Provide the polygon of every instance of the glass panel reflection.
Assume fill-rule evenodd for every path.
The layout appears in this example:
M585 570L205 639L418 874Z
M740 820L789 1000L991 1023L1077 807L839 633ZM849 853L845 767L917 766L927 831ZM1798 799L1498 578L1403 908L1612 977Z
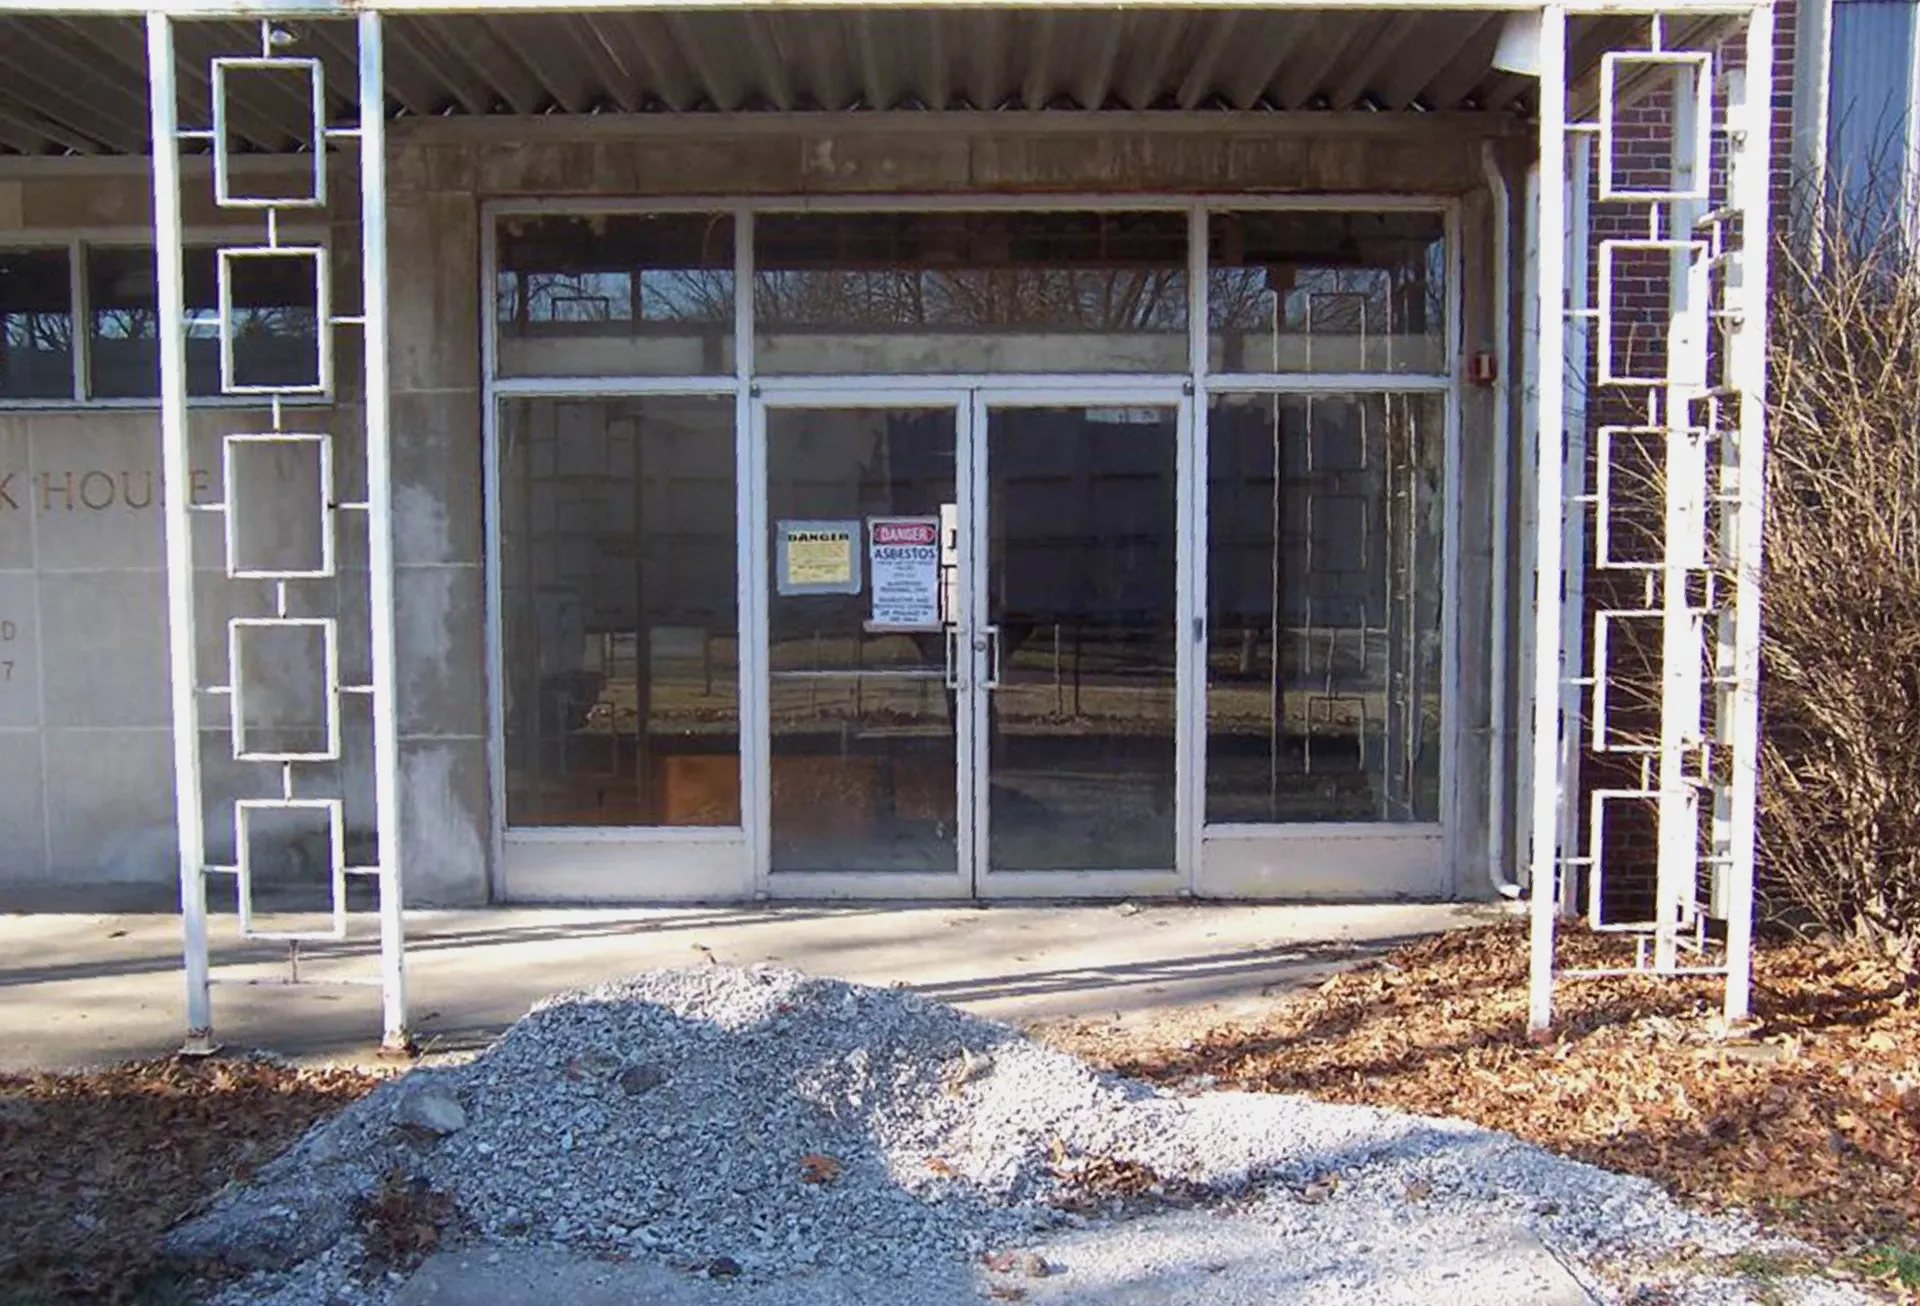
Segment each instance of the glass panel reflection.
M1444 374L1446 370L1444 218L1438 213L1401 212L1355 213L1281 211L1214 213L1209 219L1209 370L1231 372L1366 372Z
M89 394L97 398L154 398L160 393L156 256L151 248L89 247L85 256L87 281ZM232 289L235 379L239 384L307 386L317 382L317 286L312 262L304 257L238 259ZM218 251L192 246L182 251L188 393L206 397L221 394Z
M506 217L499 221L496 302L500 373L505 376L718 375L733 372L734 224L730 214L682 214Z
M994 409L988 416L988 621L998 626L998 689L989 695L989 864L995 870L1170 869L1175 861L1176 411L1157 407Z
M66 249L31 251L0 251L0 399L71 399L74 395L72 294L69 253Z
M500 532L505 683L506 820L514 826L736 826L740 824L734 440L734 399L702 396L609 399L533 399L503 403L500 424Z
M1441 677L1443 399L1439 395L1293 396L1220 396L1209 409L1206 818L1209 822L1430 821L1438 819Z
M762 215L755 225L755 371L764 374L927 374L981 372L1184 372L1187 368L1186 219L1178 213L878 213L838 215Z
M767 414L767 494L775 574L769 601L771 760L771 869L776 872L876 871L957 873L957 773L955 696L947 681L947 627L951 624L956 551L956 423L953 409L771 410ZM936 542L928 619L905 631L875 620L876 578L865 574L871 519L898 517L929 525ZM814 536L826 549L805 555L792 541L799 536Z

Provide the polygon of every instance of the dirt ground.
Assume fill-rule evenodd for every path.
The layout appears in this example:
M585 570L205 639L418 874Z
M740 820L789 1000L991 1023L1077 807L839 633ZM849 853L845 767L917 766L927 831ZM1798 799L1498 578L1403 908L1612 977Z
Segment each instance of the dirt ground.
M1714 1028L1718 986L1708 981L1617 980L1563 984L1556 1038L1540 1046L1527 1041L1524 926L1505 922L1418 942L1228 1024L1198 1016L1149 1028L1092 1021L1046 1024L1035 1034L1117 1070L1165 1083L1205 1082L1468 1118L1612 1169L1648 1176L1701 1206L1746 1208L1766 1224L1814 1242L1832 1272L1880 1284L1889 1294L1920 1298L1920 990L1888 963L1864 953L1796 943L1765 945L1757 956L1755 1032L1729 1043ZM155 1236L230 1180L244 1177L317 1120L371 1089L379 1077L353 1071L301 1069L261 1061L164 1059L79 1075L0 1076L0 1306L52 1306L99 1301L164 1306L183 1300L149 1253ZM1562 964L1593 964L1619 943L1576 934L1562 941Z

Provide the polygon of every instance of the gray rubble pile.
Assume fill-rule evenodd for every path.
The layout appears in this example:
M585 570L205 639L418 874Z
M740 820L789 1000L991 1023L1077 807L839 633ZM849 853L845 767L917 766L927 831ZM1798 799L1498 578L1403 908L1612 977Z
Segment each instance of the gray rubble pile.
M545 1001L470 1064L410 1073L341 1113L168 1239L181 1259L219 1258L264 1272L234 1300L328 1301L326 1292L270 1291L320 1271L339 1279L356 1246L358 1204L395 1175L446 1195L460 1214L456 1238L478 1248L551 1248L749 1284L848 1274L909 1282L987 1263L1041 1278L1073 1267L1006 1257L1168 1209L1193 1205L1298 1223L1345 1211L1335 1222L1365 1228L1442 1217L1512 1220L1576 1258L1678 1248L1736 1251L1749 1235L1732 1225L1679 1210L1649 1183L1604 1173L1468 1124L1278 1096L1165 1092L1099 1072L1006 1028L903 991L866 988L780 969L713 966L649 974ZM371 1300L364 1281L349 1295Z

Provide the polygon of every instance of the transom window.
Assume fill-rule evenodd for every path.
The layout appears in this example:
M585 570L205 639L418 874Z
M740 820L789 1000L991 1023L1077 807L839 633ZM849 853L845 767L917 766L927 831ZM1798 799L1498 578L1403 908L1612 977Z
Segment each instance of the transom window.
M802 376L1316 374L1437 378L1446 375L1450 309L1445 214L1436 207L1349 211L1248 203L1201 209L778 211L507 213L495 220L495 371L502 378L710 378ZM750 358L736 359L743 320L750 323Z

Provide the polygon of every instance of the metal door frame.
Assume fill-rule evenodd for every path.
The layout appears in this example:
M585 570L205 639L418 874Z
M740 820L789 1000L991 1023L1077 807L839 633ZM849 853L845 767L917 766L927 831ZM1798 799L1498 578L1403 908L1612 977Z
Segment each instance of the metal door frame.
M1028 380L868 379L837 383L810 378L757 384L752 395L750 455L745 471L751 508L742 523L753 592L743 616L744 705L742 769L754 779L747 819L755 895L772 898L1054 898L1184 894L1192 888L1198 827L1195 790L1201 733L1198 641L1204 637L1197 579L1200 565L1194 477L1195 416L1190 387L1182 380L1143 383L1118 377L1051 384ZM991 409L1116 405L1172 408L1176 415L1176 599L1175 865L1159 870L993 870L987 865L990 778L986 770L988 643L980 634L986 628L987 420ZM960 648L956 692L956 848L959 876L893 872L771 872L771 739L768 605L772 571L767 471L767 415L771 409L952 409L956 428L956 496L960 565L956 594Z
M1145 383L1120 377L1095 385L1080 381L1057 385L981 385L971 389L969 512L963 508L963 566L969 569L963 610L971 664L964 681L977 688L988 678L989 642L976 636L990 627L986 585L989 475L986 434L992 409L1116 406L1171 408L1175 412L1176 681L1174 865L1163 869L995 870L990 864L987 692L972 693L969 731L979 769L973 784L971 891L975 898L1167 896L1191 892L1196 856L1196 758L1203 743L1198 681L1204 632L1198 587L1199 530L1195 514L1195 426L1192 387L1184 382Z
M751 446L745 472L750 506L741 523L752 590L743 615L743 774L753 777L746 816L755 897L805 899L958 899L972 894L973 805L971 795L974 742L971 733L977 682L967 658L957 664L955 711L956 789L955 874L854 871L773 873L771 866L771 684L769 658L769 613L772 572L768 494L768 412L779 409L947 410L955 423L955 491L961 554L956 598L962 642L969 635L966 620L972 609L970 556L974 507L969 489L973 410L968 389L936 380L919 384L904 378L899 383L842 385L761 383L751 390Z

